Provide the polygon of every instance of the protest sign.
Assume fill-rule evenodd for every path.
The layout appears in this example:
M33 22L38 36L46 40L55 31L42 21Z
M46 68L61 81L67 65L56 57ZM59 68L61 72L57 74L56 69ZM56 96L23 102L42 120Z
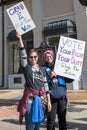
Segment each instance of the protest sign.
M28 11L23 2L21 2L11 7L6 10L8 15L12 22L14 27L16 30L17 31L21 34L19 35L21 35L35 28L36 27Z
M78 40L62 36L61 35L60 40L58 50L56 57L55 65L54 70L56 73L57 74L61 76L62 76L73 79L78 80L80 80L82 68L84 55L85 46L85 42L83 41Z

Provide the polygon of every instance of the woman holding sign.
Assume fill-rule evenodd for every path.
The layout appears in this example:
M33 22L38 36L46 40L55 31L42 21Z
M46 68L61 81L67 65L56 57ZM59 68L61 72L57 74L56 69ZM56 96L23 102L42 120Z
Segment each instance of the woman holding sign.
M61 76L56 75L56 73L54 71L54 54L53 50L48 50L44 52L44 58L46 63L45 64L47 75L48 83L50 91L51 99L52 108L51 113L50 111L47 117L47 130L55 130L55 123L56 114L57 112L57 116L59 121L59 130L67 130L66 123L66 113L67 99L67 95L66 90L67 92L66 83L67 82L69 83L73 81L72 79L65 78Z
M22 69L24 74L26 83L25 85L24 94L22 98L19 103L18 108L19 113L20 111L20 116L19 120L21 124L22 122L22 117L25 116L26 130L39 130L40 128L40 122L44 121L43 120L43 114L39 117L37 116L42 113L41 104L43 105L40 99L41 98L42 98L46 97L48 106L47 109L48 107L48 113L51 109L51 105L49 93L49 90L46 78L46 72L44 68L39 66L37 62L38 62L38 52L34 49L32 49L29 51L28 60L27 62L27 56L26 52L24 48L24 46L21 35L17 33L16 35L19 40L20 53ZM33 107L34 101L37 101L35 103L34 110ZM33 111L34 113L36 110L36 115L33 115ZM35 97L37 97L38 97L37 100L34 100L37 98ZM38 115L37 111L40 112ZM36 106L39 105L40 107ZM28 62L29 60L29 64ZM41 119L42 117L42 121Z

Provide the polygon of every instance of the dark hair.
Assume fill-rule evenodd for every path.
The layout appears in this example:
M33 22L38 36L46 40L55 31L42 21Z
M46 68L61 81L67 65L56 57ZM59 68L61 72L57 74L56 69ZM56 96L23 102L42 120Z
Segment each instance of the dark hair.
M34 52L38 55L36 56L39 56L38 51L35 49L30 49L28 53L28 56L30 56L32 52Z

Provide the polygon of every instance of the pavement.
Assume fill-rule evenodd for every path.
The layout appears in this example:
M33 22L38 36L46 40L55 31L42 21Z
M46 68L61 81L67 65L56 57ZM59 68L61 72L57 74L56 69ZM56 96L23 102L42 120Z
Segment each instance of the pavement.
M17 111L17 106L18 102L20 99L23 93L23 89L18 89L14 90L8 89L0 89L0 130L15 130L13 129L21 130L25 130L25 120L23 120L23 125L19 125L18 119L19 113ZM76 96L71 96L69 95L70 98L69 103L67 107L67 126L68 130L87 130L87 101L86 97L81 99L82 98L77 98L77 101L76 98L73 98L73 99L70 97L75 97ZM46 120L41 124L41 129L39 130L46 130ZM58 128L57 119L56 117L56 123L55 121L56 129L54 130L59 130ZM77 95L76 92L75 95ZM81 93L80 95L82 95Z

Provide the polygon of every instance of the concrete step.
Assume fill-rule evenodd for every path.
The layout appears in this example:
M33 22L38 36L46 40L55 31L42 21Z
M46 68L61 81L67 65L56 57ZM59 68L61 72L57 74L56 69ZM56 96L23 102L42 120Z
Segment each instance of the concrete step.
M69 99L71 102L87 102L87 90L67 90Z
M18 101L21 97L23 94L23 89L15 89L17 90L9 89L4 89L2 90L1 88L0 93L0 103L5 103L3 102L7 103L10 102L10 103L14 102L14 103ZM67 94L70 102L81 102L79 103L83 102L87 103L87 90L67 90Z

